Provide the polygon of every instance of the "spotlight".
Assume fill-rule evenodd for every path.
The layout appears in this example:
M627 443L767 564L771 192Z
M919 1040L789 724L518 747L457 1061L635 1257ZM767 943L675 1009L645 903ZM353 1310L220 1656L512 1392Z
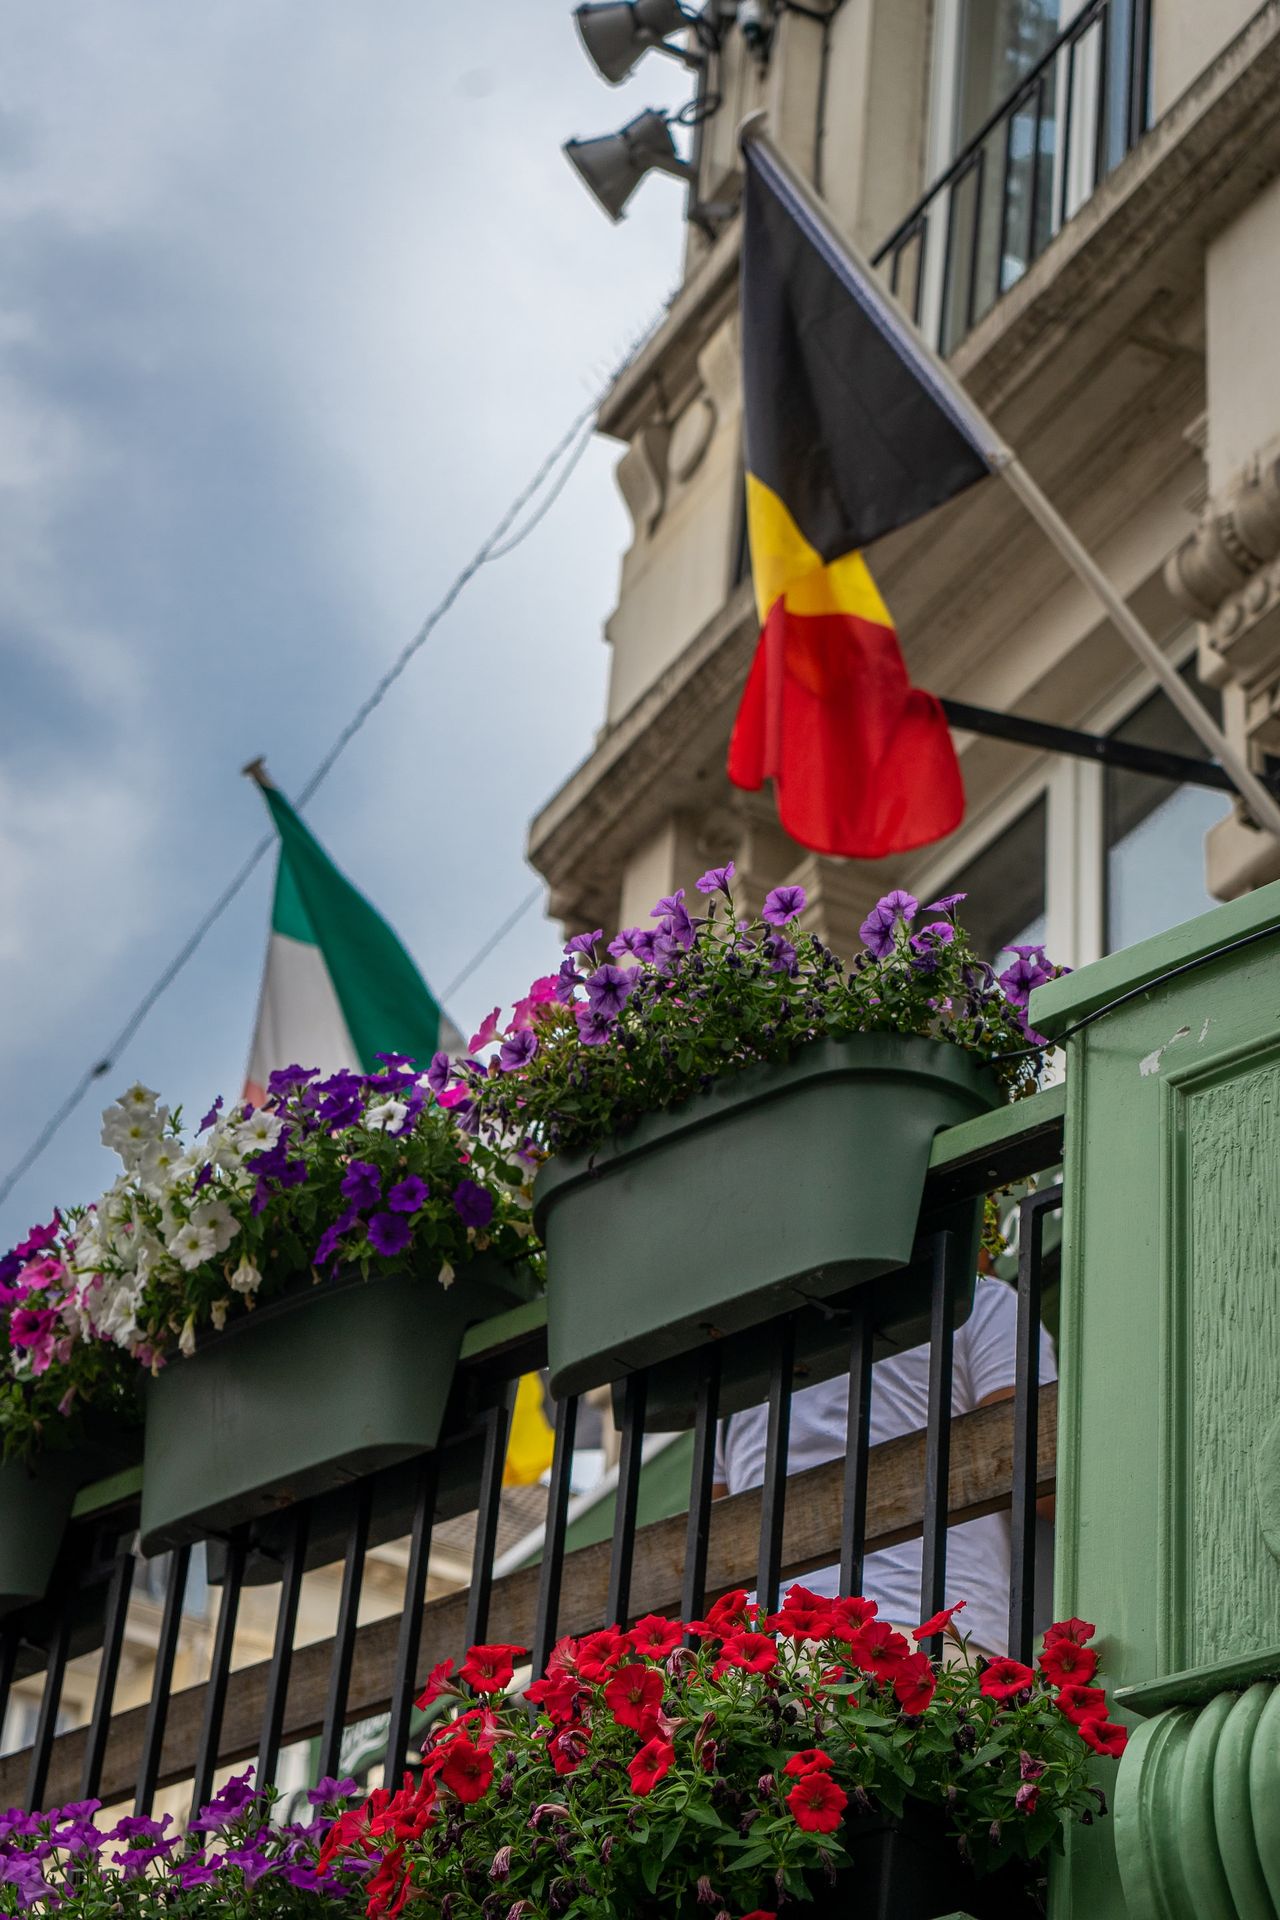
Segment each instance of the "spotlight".
M687 181L693 180L693 166L677 154L666 114L652 109L643 112L615 134L586 140L569 140L562 149L599 204L615 222L619 220L631 195L647 173L656 169Z
M575 20L585 51L603 78L614 85L624 80L648 51L658 49L694 68L702 66L702 54L667 44L667 36L693 24L693 18L680 0L597 0L592 4L580 4L575 11Z

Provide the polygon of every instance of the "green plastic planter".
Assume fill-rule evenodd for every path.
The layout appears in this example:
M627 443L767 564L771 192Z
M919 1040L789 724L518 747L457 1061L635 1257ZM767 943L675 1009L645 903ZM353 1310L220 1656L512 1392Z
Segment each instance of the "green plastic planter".
M237 1525L436 1447L465 1331L471 1324L533 1296L534 1281L482 1256L461 1270L450 1289L439 1288L432 1272L398 1272L364 1281L357 1273L293 1291L240 1317L201 1343L193 1356L171 1362L147 1386L141 1530L143 1553L154 1554Z
M937 1132L1000 1104L996 1081L972 1056L946 1042L877 1034L811 1044L785 1065L746 1069L673 1110L649 1115L626 1137L595 1153L554 1159L538 1174L534 1221L547 1249L549 1358L553 1394L577 1393L816 1302L828 1302L907 1265L912 1255L932 1139ZM889 1296L882 1322L886 1342L918 1338L919 1301L904 1297L899 1317Z
M140 1431L100 1420L75 1448L43 1452L29 1464L15 1461L0 1466L0 1617L45 1596L55 1566L78 1490L137 1461L142 1447Z

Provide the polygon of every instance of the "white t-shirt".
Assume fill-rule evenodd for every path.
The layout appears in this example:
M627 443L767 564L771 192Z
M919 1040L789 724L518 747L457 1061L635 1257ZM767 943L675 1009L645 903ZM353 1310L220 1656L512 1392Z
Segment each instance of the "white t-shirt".
M1009 1515L995 1514L949 1528L945 1588L947 1605L964 1598L968 1604L956 1622L988 1653L1004 1653L1007 1643L1010 1569ZM955 1332L952 1407L955 1416L971 1412L990 1394L1015 1385L1016 1296L1010 1287L994 1278L978 1277L971 1315ZM872 1446L927 1426L929 1347L924 1345L878 1362L874 1367L869 1435ZM847 1442L848 1375L794 1393L791 1415L787 1470L791 1475L844 1456ZM865 1561L862 1593L878 1603L881 1618L909 1628L920 1621L922 1545L918 1538L872 1554ZM763 1483L768 1413L763 1406L732 1415L719 1423L715 1476L733 1494ZM803 1576L803 1585L830 1596L838 1592L838 1567ZM1039 1374L1042 1383L1056 1379L1056 1369L1049 1337L1041 1328Z

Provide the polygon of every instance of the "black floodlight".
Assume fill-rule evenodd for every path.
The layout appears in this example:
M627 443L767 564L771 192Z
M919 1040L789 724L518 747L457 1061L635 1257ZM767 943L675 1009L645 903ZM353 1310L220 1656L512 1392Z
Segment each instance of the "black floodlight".
M694 171L691 163L678 156L666 114L652 108L641 113L616 134L585 140L569 140L562 149L600 206L617 222L632 194L646 174L657 169L690 183Z
M625 80L647 52L657 49L695 68L702 66L704 55L669 43L666 37L694 24L697 18L678 0L597 0L577 6L574 17L585 51L601 76L613 85Z

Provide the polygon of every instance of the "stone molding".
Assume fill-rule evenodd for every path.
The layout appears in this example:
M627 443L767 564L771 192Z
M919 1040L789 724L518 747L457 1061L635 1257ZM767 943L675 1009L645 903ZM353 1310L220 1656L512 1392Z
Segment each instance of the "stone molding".
M1262 1678L1242 1691L1221 1692L1199 1707L1175 1707L1148 1720L1131 1739L1120 1764L1115 1791L1115 1841L1129 1920L1280 1920L1280 1682Z

